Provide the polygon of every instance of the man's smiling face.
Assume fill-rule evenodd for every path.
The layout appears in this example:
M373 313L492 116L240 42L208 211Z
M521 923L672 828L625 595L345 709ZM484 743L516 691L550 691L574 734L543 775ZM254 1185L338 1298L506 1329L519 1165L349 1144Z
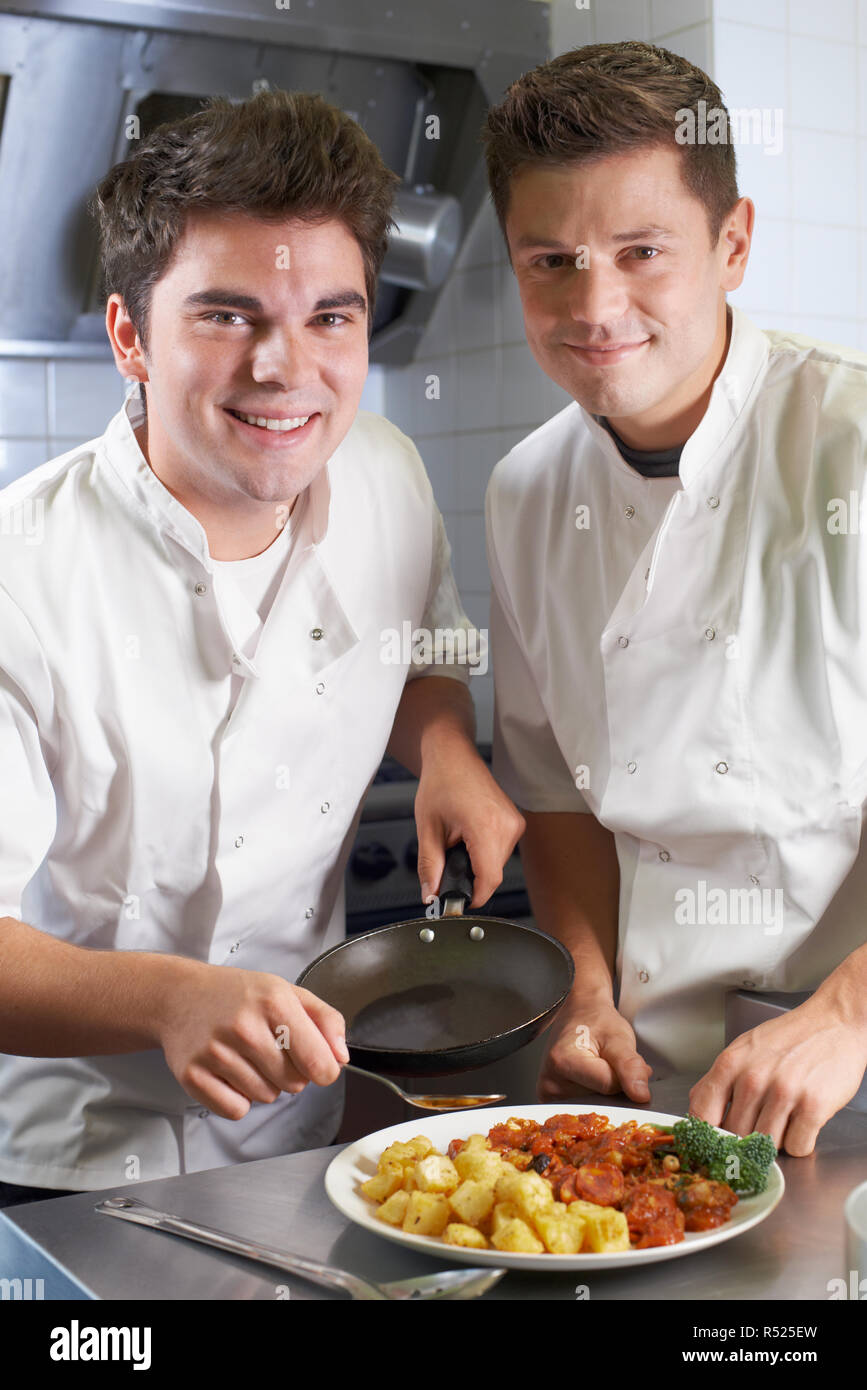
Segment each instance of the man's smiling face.
M147 459L167 488L209 528L209 520L222 532L221 518L230 518L239 536L266 519L273 540L273 504L290 502L309 485L346 435L355 417L368 369L367 304L363 258L358 244L342 222L265 222L242 212L191 214L170 267L154 287L149 318L149 350L142 375L147 383ZM243 422L237 413L295 425L283 430Z
M679 150L653 147L574 166L525 165L512 176L506 226L509 246L521 296L528 342L540 367L590 413L607 416L624 439L640 448L664 447L695 428L706 403L696 405L719 366L726 345L725 291L740 284L747 259L742 244L744 226L748 250L752 203L740 199L734 244L726 234L727 220L717 247L711 247L705 206L683 185ZM575 266L578 250L586 246L587 267Z

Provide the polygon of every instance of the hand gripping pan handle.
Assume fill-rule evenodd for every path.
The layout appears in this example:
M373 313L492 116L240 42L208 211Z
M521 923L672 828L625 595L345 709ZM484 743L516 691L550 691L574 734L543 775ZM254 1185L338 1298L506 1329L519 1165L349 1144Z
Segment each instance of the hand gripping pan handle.
M444 868L439 887L439 897L444 903L442 916L459 916L463 914L465 904L472 899L474 888L474 877L467 847L463 841L459 841L446 851Z

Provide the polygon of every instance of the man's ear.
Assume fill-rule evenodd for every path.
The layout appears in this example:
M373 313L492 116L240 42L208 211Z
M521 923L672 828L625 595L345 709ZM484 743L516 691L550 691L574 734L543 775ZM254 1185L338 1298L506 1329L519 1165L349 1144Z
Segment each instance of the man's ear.
M727 253L721 280L721 288L728 292L735 290L741 285L745 274L751 245L755 216L755 206L749 197L741 196L725 219L720 236Z
M116 365L121 375L128 379L136 378L141 382L148 380L147 364L139 337L120 294L115 292L109 295L106 304L106 329Z

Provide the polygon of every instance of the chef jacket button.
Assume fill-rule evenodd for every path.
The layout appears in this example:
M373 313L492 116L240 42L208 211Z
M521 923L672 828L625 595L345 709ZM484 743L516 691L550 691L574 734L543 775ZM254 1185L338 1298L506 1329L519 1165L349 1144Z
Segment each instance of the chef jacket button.
M209 1117L210 1112L206 1110L200 1110L198 1113L200 1118L204 1119Z
M646 983L649 979L649 975L646 970L642 970L638 972L638 978L642 983Z
M725 774L728 770L728 764L724 761L719 761L715 766L715 771L720 774Z
M630 518L635 514L635 508L631 505L627 505L624 509L625 517Z
M711 496L706 499L709 508L714 509L719 506L719 498L715 496Z
M308 907L305 911L304 915L306 919L310 919L314 914L314 910L312 907Z
M713 627L706 628L704 633L705 637L708 641L714 640L716 633Z
M310 637L314 640L320 640L324 637L324 632L320 627L316 627L310 631Z
M240 948L240 941L235 941L229 949L231 953L236 953Z
M629 644L629 640L626 636L622 636L618 638L619 647L626 648Z
M236 848L241 848L244 842L244 838L243 835L238 835L235 839L234 843Z
M325 684L322 682L318 682L315 688L317 694L322 694L325 690Z
M668 862L670 859L670 854L667 850L663 849L658 852L658 858L663 862Z
M326 801L321 804L320 810L323 814L328 812L330 808L330 803Z
M634 773L636 771L637 765L634 761L630 761L627 765L627 769L630 774Z
M194 591L196 595L201 596L207 593L207 585L199 581L195 586Z

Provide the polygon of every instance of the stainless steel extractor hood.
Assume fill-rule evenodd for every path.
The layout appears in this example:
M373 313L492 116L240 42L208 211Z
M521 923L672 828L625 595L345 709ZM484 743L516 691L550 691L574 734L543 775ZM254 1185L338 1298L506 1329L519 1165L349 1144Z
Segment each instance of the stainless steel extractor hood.
M129 116L138 115L142 135L161 122L196 111L211 94L242 101L261 85L319 92L358 120L403 182L397 201L398 232L393 236L381 277L370 360L398 364L410 361L466 227L487 195L479 133L486 108L520 72L546 59L548 35L548 6L521 0L182 0L158 5L132 0L5 0L0 11L0 214L4 269L0 280L0 354L109 356L99 278L95 227L85 208L99 178L130 149L125 133Z

